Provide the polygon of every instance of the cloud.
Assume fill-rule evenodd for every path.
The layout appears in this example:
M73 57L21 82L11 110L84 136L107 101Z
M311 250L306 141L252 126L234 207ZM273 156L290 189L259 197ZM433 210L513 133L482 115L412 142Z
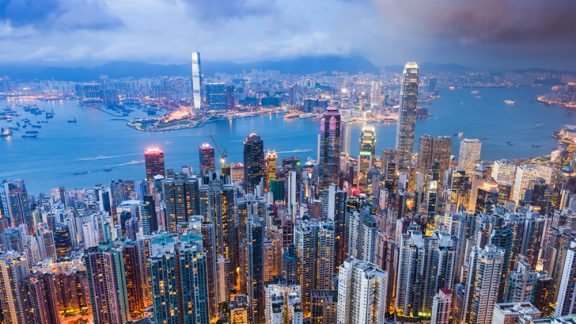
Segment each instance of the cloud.
M546 42L556 41L560 39L569 39L576 40L576 0L469 0L465 1L453 0L422 1L418 0L376 0L385 18L394 20L404 28L426 36L435 36L458 41L464 44L498 44L507 43Z
M203 23L218 23L230 19L239 19L248 16L258 16L270 13L275 9L275 0L181 0L190 7L189 10L193 17L200 19Z
M92 29L97 30L112 29L123 25L122 21L110 11L104 0L0 0L0 24L10 25L13 28L18 28L33 27L43 32L54 29L64 31L82 30L84 29L88 30Z

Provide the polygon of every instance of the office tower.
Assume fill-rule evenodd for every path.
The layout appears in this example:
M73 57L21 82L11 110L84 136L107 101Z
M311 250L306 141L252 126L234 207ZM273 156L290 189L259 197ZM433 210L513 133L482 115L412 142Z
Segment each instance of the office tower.
M34 233L34 226L31 213L27 191L23 180L17 179L18 180L2 181L0 188L0 193L1 205L3 209L3 214L10 219L11 227L17 227L21 224L26 224L29 233Z
M275 324L292 323L302 323L303 318L300 301L300 286L296 285L270 284L265 287L265 301L266 305L265 310L265 323Z
M490 239L490 243L500 249L504 252L501 274L501 280L499 285L498 302L504 302L505 298L505 294L508 283L507 281L509 276L511 263L513 260L513 244L514 234L510 226L504 225L504 221L501 217L497 217Z
M220 111L224 111L227 109L226 102L226 94L225 85L222 83L207 83L205 86L205 90L206 106L207 110Z
M419 82L419 74L418 65L414 62L409 62L404 66L401 88L396 137L397 163L397 168L401 173L411 167L411 163L414 145L415 128L417 109Z
M194 110L198 111L203 108L202 100L202 80L201 67L200 52L192 52L192 75L191 79L192 91L192 103Z
M429 135L423 135L420 137L418 154L417 167L421 170L425 171L431 169L435 163L439 163L439 170L440 176L439 180L444 177L444 172L448 170L450 166L452 147L452 141L451 137L445 136L433 137Z
M142 229L144 235L150 235L158 230L158 221L157 217L156 212L154 197L150 195L144 195L143 201L140 205L140 210L139 210Z
M89 290L93 317L95 323L122 323L128 321L129 315L125 272L122 252L118 249L108 244L102 244L97 247L87 249L84 253L84 261Z
M470 274L467 281L465 303L462 314L466 314L466 323L483 324L489 324L492 322L493 310L496 304L500 284L504 258L504 251L493 245L486 245L484 249L474 246L470 254L468 267Z
M298 282L298 257L296 253L295 245L289 245L285 247L282 257L282 274L287 283L294 283Z
M318 168L320 181L319 188L322 189L326 187L332 183L339 184L339 179L338 175L340 167L341 139L341 115L336 107L332 106L327 108L320 122L319 147L319 164Z
M472 179L476 165L480 159L481 151L481 143L479 139L472 139L464 138L460 143L459 153L458 160L458 167L464 170L468 176Z
M230 166L230 174L232 182L237 183L235 182L240 182L244 181L245 177L245 168L243 163L231 163Z
M234 95L235 89L234 85L227 85L225 88L225 98L226 110L230 110L230 111L235 109L235 97Z
M190 216L199 214L200 210L199 205L199 185L197 179L193 178L189 178L185 175L179 175L163 180L163 193L165 206L166 228L169 232L176 233L179 226L186 225Z
M450 289L446 288L441 288L438 292L434 297L432 311L431 324L450 324L450 315L451 307L452 293Z
M307 318L311 313L311 299L313 290L331 290L333 287L334 265L334 227L333 222L329 221L319 222L313 219L311 220L303 220L294 227L294 243L298 260L298 266L297 275L301 288L301 298L304 314Z
M529 302L511 302L507 303L500 303L495 305L493 312L492 324L497 324L520 323L531 323L540 322L537 320L541 315L541 311Z
M152 238L150 245L150 251L149 262L155 323L199 323L206 324L210 322L210 318L208 300L206 259L202 251L202 247L198 245L198 238L193 238L194 234L189 234L178 238L164 233Z
M375 152L376 140L375 127L366 125L362 127L361 133L360 144L360 149L358 161L358 185L361 190L367 191L370 180L368 176L368 172L372 167L373 160Z
M337 324L352 324L356 323L375 324L383 324L384 320L386 301L386 290L388 277L387 273L379 269L373 264L348 257L340 267L339 272L338 302L337 317Z
M145 152L144 156L145 158L146 176L146 180L150 183L154 182L154 177L158 175L165 176L165 171L164 152L159 148L148 148Z
M516 170L516 165L510 161L505 159L501 159L494 162L491 175L494 180L498 182L514 183Z
M57 257L62 258L68 255L68 254L72 249L72 244L70 232L68 226L63 224L57 224L53 232L54 245L55 245Z
M20 254L14 251L10 251L0 254L0 307L5 323L30 323L34 322L30 309L30 305L23 282L30 276L27 260Z
M559 282L557 297L555 311L554 315L558 317L567 315L576 314L576 241L572 241L569 247L566 251L566 255L564 261L560 284Z
M543 179L545 183L549 184L551 182L552 178L553 169L547 165L528 164L524 164L517 167L515 177L513 190L512 195L512 200L518 204L519 202L524 200L527 189L529 189L531 182L539 178Z
M268 191L270 187L270 181L274 180L276 179L277 159L277 155L275 151L267 151L265 160L265 164L266 172L265 170L266 181L265 186L267 190Z
M337 188L335 184L331 184L321 192L321 202L322 206L321 215L321 219L329 219L334 221L335 216L336 192Z
M256 187L260 184L264 176L264 159L263 142L260 136L255 133L251 133L244 141L244 176L246 192L250 193L254 191Z
M210 171L215 171L215 150L210 144L205 142L200 145L199 150L199 154L200 170L202 174L206 174L212 172Z
M508 281L507 296L505 300L508 302L525 302L533 300L533 293L539 277L539 273L531 269L530 265L526 257L519 255L516 264L516 269L510 272L510 275Z

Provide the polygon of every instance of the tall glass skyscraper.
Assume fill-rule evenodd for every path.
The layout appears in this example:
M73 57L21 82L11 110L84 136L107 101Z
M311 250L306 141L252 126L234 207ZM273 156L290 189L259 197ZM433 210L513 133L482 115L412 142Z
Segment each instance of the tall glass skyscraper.
M400 106L398 116L396 139L397 161L397 167L399 171L404 171L411 166L411 159L414 146L415 128L419 83L419 70L418 65L414 62L408 62L403 71L403 78L401 87Z
M244 141L244 158L245 174L246 192L252 192L264 177L264 157L263 142L259 135L255 133L251 133Z
M145 152L146 181L153 182L156 175L160 175L165 176L165 170L164 155L163 151L159 148L148 148Z
M192 98L193 106L196 111L202 108L202 97L201 93L202 83L201 69L200 52L193 52L192 55Z
M328 107L320 123L319 146L319 165L320 189L322 189L333 183L338 184L338 175L340 163L341 139L341 117L337 107Z
M205 174L215 170L215 151L213 147L208 143L202 143L199 148L199 157L201 173Z

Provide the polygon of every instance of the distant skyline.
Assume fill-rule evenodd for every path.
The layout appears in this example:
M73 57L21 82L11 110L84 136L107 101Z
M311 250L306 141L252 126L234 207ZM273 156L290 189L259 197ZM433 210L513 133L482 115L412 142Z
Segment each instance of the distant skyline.
M573 16L576 11L576 0L439 0L435 1L403 0L326 0L316 1L294 0L138 0L1 0L0 8L0 64L89 66L114 61L127 60L167 64L188 62L192 52L198 50L206 61L227 61L239 63L310 56L335 55L339 56L362 55L378 66L398 65L410 61L465 64L474 67L501 68L541 67L568 70L576 70L576 20Z

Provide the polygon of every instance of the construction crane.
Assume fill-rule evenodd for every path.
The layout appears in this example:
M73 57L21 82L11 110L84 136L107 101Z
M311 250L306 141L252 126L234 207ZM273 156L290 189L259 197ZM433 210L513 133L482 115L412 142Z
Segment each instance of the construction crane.
M221 150L216 141L214 137L210 134L209 136L212 142L212 143L217 150L220 156L221 169L222 168L224 168L226 164L225 164L227 156L227 152L225 147L224 150Z

